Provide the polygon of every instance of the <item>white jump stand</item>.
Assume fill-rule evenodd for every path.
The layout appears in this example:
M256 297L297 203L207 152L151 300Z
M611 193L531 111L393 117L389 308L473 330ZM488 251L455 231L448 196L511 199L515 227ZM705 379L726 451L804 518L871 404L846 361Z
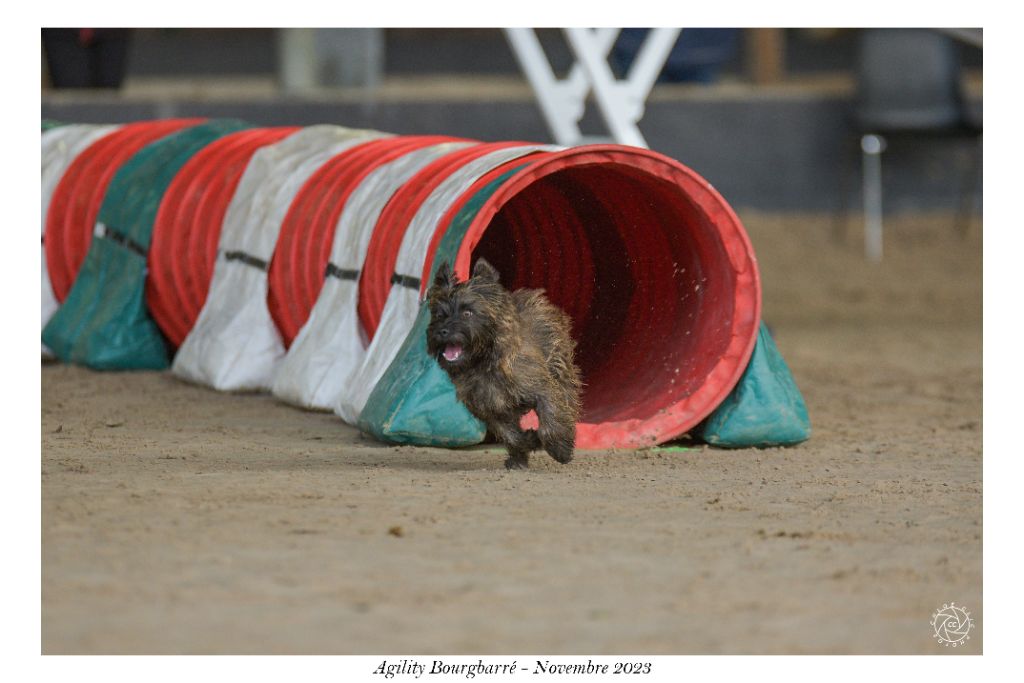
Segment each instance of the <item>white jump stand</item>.
M535 94L551 133L559 145L571 146L594 141L581 134L579 123L585 111L587 96L591 91L612 140L616 143L644 148L648 146L637 125L644 114L646 101L681 31L673 28L651 28L625 79L617 80L607 62L607 57L621 29L615 28L567 28L562 30L576 59L566 79L557 79L533 29L525 28L506 28L505 34Z

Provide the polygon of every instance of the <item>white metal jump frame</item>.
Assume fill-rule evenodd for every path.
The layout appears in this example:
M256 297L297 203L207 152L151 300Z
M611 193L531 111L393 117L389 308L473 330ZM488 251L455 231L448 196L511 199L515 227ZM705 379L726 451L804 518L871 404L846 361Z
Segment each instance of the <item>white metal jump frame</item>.
M594 140L581 134L579 123L585 111L587 97L591 92L610 136L616 143L645 148L649 147L637 125L645 113L645 103L681 31L675 28L655 28L650 30L624 79L616 79L606 60L621 28L567 28L563 30L575 61L566 78L560 80L556 77L533 29L525 28L506 28L505 34L534 92L543 115L556 142L569 147Z

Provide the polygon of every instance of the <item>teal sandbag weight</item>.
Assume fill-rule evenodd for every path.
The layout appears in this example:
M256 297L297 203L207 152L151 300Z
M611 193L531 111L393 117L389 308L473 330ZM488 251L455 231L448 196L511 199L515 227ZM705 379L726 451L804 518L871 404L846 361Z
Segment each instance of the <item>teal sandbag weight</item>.
M99 369L163 369L169 365L167 344L147 310L144 296L147 257L153 225L163 195L178 171L197 152L220 137L248 127L244 122L230 120L218 120L183 129L146 146L128 160L115 174L104 196L97 220L97 229L82 266L65 301L43 330L43 341L60 360Z
M808 440L811 430L810 423L805 403L788 367L784 361L764 323L762 321L754 350L747 368L736 386L723 402L695 431L695 436L714 446L730 448L765 447L793 445Z
M107 239L94 238L68 298L44 329L42 337L57 357L64 361L86 365L95 369L158 369L166 367L167 350L163 338L145 325L135 324L140 310L145 311L144 287L132 285L145 279L146 258L132 253L126 255L123 247Z
M426 352L426 329L431 316L425 302L421 307L415 323L393 362L379 381L360 415L359 428L380 440L394 443L448 447L466 446L481 443L485 434L485 427L456 399L454 387L447 375Z
M471 415L458 399L450 379L426 350L426 329L429 323L430 313L426 303L422 303L413 327L396 356L374 389L360 415L359 428L380 440L397 443L430 446L452 447L473 445L481 442L487 432L484 424ZM443 260L453 264L460 245L469 227L483 203L526 163L503 174L476 193L454 217L437 248L430 272L431 280Z

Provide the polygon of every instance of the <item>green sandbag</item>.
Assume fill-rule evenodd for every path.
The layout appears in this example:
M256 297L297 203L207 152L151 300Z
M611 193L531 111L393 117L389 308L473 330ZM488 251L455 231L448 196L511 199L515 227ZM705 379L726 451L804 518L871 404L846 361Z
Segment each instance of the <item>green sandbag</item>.
M729 448L764 447L793 445L808 440L811 430L810 423L805 403L787 366L777 348L766 326L762 321L753 354L747 368L736 386L723 402L695 431L694 435L711 445Z
M430 312L426 303L422 303L413 327L396 356L374 389L360 415L359 428L382 441L406 444L451 447L475 445L482 442L486 432L484 424L475 418L456 397L455 390L448 376L426 351L426 330L430 320ZM469 227L483 203L526 163L503 174L476 193L456 215L439 244L431 268L431 282L442 261L453 263L460 245Z
M376 386L360 416L359 428L380 440L396 443L448 447L475 445L482 441L486 432L485 425L472 416L456 397L454 387L447 375L426 352L426 329L431 317L427 304L422 304L415 323L393 362Z
M183 129L146 146L128 160L115 174L105 194L97 219L97 232L67 298L43 330L43 341L60 360L84 365L96 369L163 369L169 366L169 352L164 338L147 311L144 295L147 257L154 222L161 199L177 172L193 155L218 138L248 127L244 122L231 120L218 120Z

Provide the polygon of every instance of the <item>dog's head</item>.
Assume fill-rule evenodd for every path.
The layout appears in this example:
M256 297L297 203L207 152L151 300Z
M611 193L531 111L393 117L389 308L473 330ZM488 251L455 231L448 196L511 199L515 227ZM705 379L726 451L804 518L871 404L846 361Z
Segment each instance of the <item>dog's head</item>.
M427 330L427 351L446 371L455 372L471 367L480 359L492 354L502 326L508 324L511 308L511 297L500 283L498 271L484 259L479 259L474 266L470 279L463 282L457 280L447 262L442 263L427 294L427 301L431 314L431 320Z

